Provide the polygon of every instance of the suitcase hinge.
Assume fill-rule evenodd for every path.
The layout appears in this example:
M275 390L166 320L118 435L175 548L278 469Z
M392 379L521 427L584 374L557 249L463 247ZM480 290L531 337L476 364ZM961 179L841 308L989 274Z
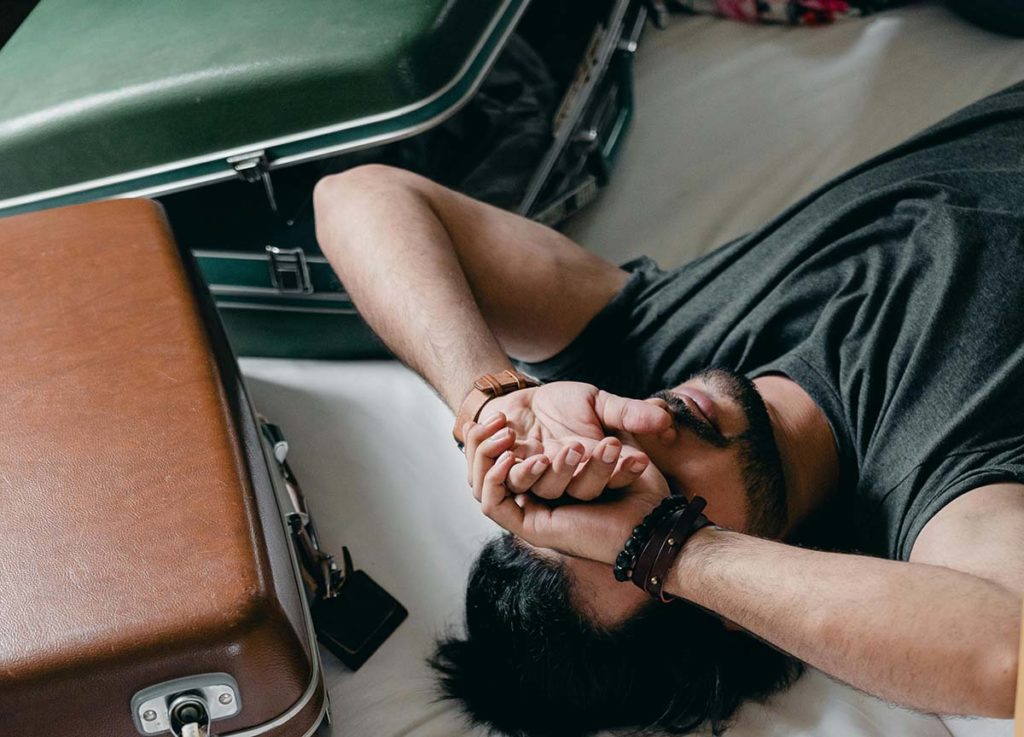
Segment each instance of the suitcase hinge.
M278 208L272 181L270 175L270 169L269 160L264 150L257 152L228 157L227 163L241 178L250 183L262 182L271 210L276 213Z
M334 557L322 550L317 532L307 508L303 492L287 461L288 444L279 427L261 418L261 424L264 435L272 447L274 458L283 477L290 507L285 516L304 572L314 587L316 598L329 599L334 597L352 568L351 556L347 548L342 548L343 569L339 569Z
M309 294L313 293L313 289L308 264L304 253L301 248L283 248L267 245L265 249L268 255L271 281L273 285L279 292L286 293Z
M263 434L270 446L284 482L291 508L285 511L285 516L300 563L300 571L318 641L351 669L357 671L407 617L408 611L364 571L355 569L348 549L342 545L342 564L340 570L333 557L322 549L300 488L287 462L288 444L279 428L260 417Z

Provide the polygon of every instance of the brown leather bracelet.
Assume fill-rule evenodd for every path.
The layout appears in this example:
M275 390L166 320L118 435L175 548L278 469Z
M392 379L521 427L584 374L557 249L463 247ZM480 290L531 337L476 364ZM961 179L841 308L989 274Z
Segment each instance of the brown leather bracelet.
M510 370L506 370L496 374L485 374L476 379L472 389L461 405L456 417L453 432L453 436L461 449L466 440L461 432L467 422L476 421L487 403L498 396L503 396L522 389L539 386L540 382L522 373Z
M681 552L684 544L695 532L710 523L704 515L699 513L689 516L684 512L677 521L661 550L650 573L645 590L650 595L663 603L667 603L677 597L663 594L663 589L673 564Z
M684 512L685 508L672 512L664 517L656 526L638 556L632 571L631 581L639 588L647 593L647 584L653 574L653 569L662 545L669 536L679 516Z
M633 582L648 594L664 603L671 601L674 597L664 595L663 588L672 565L682 550L685 544L695 532L711 523L702 513L707 501L699 496L695 496L684 508L674 513L655 530L644 549L634 571Z

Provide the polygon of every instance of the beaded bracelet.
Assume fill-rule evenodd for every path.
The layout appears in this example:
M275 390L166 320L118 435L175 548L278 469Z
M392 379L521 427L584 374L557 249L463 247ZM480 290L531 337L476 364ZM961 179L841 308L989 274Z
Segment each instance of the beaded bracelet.
M617 557L613 572L616 579L621 582L630 581L650 596L665 603L674 598L663 594L665 579L672 564L690 537L701 528L712 524L702 513L707 501L698 495L688 502L680 495L666 498L634 529L623 550Z
M617 556L613 572L616 580L620 582L629 581L639 554L650 540L656 526L674 511L686 506L686 498L680 495L671 495L662 500L633 530L632 534L625 544L623 549Z

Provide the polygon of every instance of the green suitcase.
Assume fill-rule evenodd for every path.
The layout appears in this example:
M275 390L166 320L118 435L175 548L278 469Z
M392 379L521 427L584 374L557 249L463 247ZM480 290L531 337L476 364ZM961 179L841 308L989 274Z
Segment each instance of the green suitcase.
M238 354L322 358L370 358L387 354L359 316L316 245L311 229L309 196L327 158L335 169L359 163L435 130L473 98L514 32L532 41L543 57L548 45L563 55L552 71L563 97L551 125L551 138L535 165L518 212L554 224L589 201L605 181L632 114L631 60L646 13L640 0L547 0L529 7L529 0L278 0L128 4L111 0L42 0L0 52L0 215L112 197L158 197L166 207L179 241L195 253Z

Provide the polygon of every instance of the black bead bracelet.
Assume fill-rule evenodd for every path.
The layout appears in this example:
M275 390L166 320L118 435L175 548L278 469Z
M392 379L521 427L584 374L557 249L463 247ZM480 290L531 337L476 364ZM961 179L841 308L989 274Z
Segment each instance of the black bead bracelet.
M623 549L617 556L613 571L615 579L620 582L630 581L632 571L638 556L650 538L656 526L666 517L687 504L687 500L681 495L673 495L667 497L644 518L638 526L634 528L632 534L625 544Z

